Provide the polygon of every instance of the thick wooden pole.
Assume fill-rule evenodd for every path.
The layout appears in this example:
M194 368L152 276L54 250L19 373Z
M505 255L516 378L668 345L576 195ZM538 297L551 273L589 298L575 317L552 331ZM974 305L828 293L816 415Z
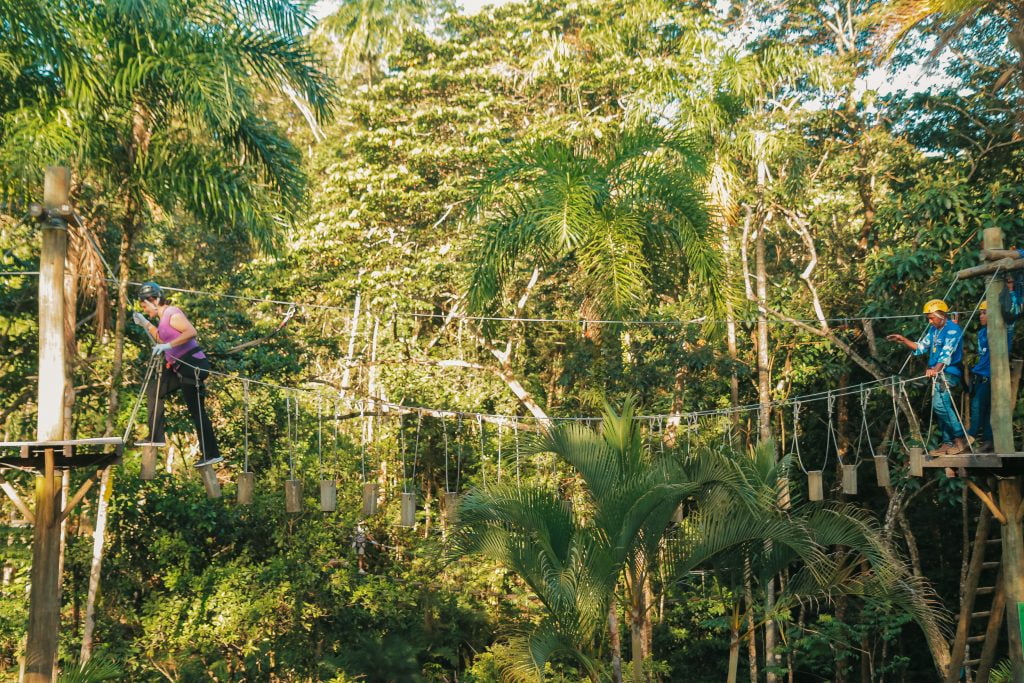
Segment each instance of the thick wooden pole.
M1001 479L998 484L999 506L1008 522L1002 525L1002 575L1005 598L1006 622L1010 656L1013 672L1012 680L1016 683L1024 683L1024 656L1018 606L1024 602L1024 537L1017 513L1021 500L1021 476ZM991 422L996 453L1006 454L1015 452L1011 418L1011 379L1006 326L1002 316L999 297L1004 287L1003 279L997 276L990 281L986 290L988 309L988 339L991 363ZM985 249L1003 249L1003 234L1000 228L984 229L983 240Z
M44 188L44 206L49 216L42 224L42 250L40 260L39 299L39 349L37 438L41 441L63 440L66 381L64 323L64 269L67 250L66 222L58 217L69 202L70 172L66 167L47 167ZM54 451L46 448L44 475L36 478L34 541L24 683L51 683L57 653L60 607L59 579L60 541L60 475L54 469Z

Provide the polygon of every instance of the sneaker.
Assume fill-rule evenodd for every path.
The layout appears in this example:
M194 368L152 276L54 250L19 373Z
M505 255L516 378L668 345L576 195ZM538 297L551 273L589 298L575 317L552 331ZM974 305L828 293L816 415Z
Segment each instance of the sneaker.
M221 456L217 456L213 457L207 458L197 461L195 465L196 468L200 468L212 465L223 461L225 459Z
M954 448L953 443L945 442L935 449L929 452L929 455L936 456L941 456L949 454L950 449Z
M166 447L166 442L147 441L138 441L133 444L137 447Z
M984 440L975 442L974 447L974 452L985 453L992 453L994 450L994 445L992 441L988 440Z

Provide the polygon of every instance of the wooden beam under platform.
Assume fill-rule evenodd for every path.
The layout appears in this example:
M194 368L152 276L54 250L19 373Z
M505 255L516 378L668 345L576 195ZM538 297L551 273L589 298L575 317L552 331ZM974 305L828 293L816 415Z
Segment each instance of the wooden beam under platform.
M923 468L955 468L962 467L969 468L1000 469L1007 465L1017 465L1024 466L1024 451L1005 454L983 453L966 453L955 455L932 456L926 454L924 457Z
M123 440L117 437L68 440L0 442L0 453L4 448L17 449L18 455L0 456L0 469L34 470L41 473L45 468L46 450L53 450L53 466L57 469L71 469L79 467L102 467L120 463L123 450Z

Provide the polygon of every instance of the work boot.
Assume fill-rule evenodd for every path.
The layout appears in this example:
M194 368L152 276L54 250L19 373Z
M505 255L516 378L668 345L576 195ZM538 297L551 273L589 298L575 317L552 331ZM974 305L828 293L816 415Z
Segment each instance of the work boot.
M994 450L994 443L990 440L983 440L975 442L974 447L975 452L982 453L992 453Z
M944 442L937 448L929 452L929 455L936 456L940 456L948 454L949 449L953 448L953 444L948 442Z
M969 451L969 447L966 440L962 437L956 439L946 450L946 455L958 455Z

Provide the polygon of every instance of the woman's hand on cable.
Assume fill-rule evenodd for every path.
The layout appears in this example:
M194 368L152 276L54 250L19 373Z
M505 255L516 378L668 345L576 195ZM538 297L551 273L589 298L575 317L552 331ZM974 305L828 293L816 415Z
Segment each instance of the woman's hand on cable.
M141 312L135 311L132 316L134 323L148 332L149 328L153 325L150 322Z
M159 354L167 351L171 349L171 343L161 343L155 344L152 348L152 355L155 356Z

